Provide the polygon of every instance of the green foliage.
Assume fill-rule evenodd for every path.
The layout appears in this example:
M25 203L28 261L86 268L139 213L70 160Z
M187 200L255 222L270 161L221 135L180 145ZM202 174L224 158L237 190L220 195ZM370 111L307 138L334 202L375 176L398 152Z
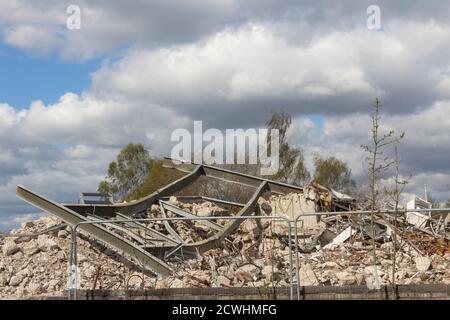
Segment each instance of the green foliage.
M172 182L182 177L186 174L175 169L167 168L163 167L163 160L154 160L151 165L149 173L143 182L126 200L132 200L141 198L146 196L150 194Z
M432 208L440 208L440 203L434 198L430 192L427 192L427 200L430 204L431 203Z
M340 192L351 193L356 186L355 181L351 179L351 171L348 166L346 162L340 160L334 156L323 157L318 154L314 154L314 161L315 171L313 180L318 183L336 190Z
M152 162L148 152L142 144L136 144L130 143L121 150L115 161L110 162L107 175L104 180L100 181L98 188L98 192L105 192L113 194L114 198L122 200L126 199L131 194L141 185L147 176Z
M302 148L296 148L289 145L286 138L286 134L292 122L292 118L289 114L281 113L273 113L270 118L266 123L266 127L269 131L268 140L269 151L270 149L270 130L275 129L279 130L280 147L279 154L279 170L271 179L296 185L303 185L308 183L311 177L304 163L304 156Z
M445 204L444 207L446 208L450 208L450 199L448 199Z

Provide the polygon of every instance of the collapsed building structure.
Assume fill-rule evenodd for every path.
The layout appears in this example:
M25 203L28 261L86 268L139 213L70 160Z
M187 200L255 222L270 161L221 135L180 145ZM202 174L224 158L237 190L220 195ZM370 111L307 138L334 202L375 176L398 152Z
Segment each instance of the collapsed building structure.
M127 257L139 268L149 271L157 276L150 286L155 288L174 287L289 286L294 280L299 285L343 285L364 284L375 288L393 281L400 283L415 281L450 283L450 252L448 228L450 214L436 216L422 213L424 208L415 204L409 209L418 210L404 215L378 213L370 216L351 197L317 184L302 188L211 166L176 163L170 160L166 165L185 172L185 176L142 199L128 203L115 203L105 195L84 193L77 204L58 204L21 186L17 188L18 196L35 206L57 217L58 221L49 227L71 232L75 226L86 238L81 244L92 238L116 250L114 256ZM10 242L3 243L3 253L11 256L24 249ZM99 274L89 266L85 266L92 277ZM373 239L377 244L373 257L370 253ZM398 262L400 269L391 276L391 269ZM102 196L100 200L85 200L93 196ZM372 258L378 259L381 269L377 268ZM29 226L28 231L37 232L36 228ZM299 278L292 277L294 268ZM47 245L36 243L36 248ZM11 282L12 276L2 282ZM419 225L416 217L423 218ZM391 255L398 250L397 256Z

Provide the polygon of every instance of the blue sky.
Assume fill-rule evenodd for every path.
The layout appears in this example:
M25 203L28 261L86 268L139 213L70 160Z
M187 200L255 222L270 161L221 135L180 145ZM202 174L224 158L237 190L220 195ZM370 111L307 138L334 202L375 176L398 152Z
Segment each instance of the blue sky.
M6 103L18 109L28 108L31 102L37 100L41 100L46 104L50 104L58 101L60 97L67 92L80 93L89 87L91 81L90 74L100 66L101 62L100 58L93 59L85 62L67 61L63 61L56 56L34 56L18 49L13 48L0 42L0 103Z

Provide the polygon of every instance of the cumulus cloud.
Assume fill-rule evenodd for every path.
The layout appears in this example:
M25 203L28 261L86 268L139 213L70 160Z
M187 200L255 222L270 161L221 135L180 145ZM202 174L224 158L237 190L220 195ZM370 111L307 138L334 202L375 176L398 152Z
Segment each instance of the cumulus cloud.
M381 123L380 130L381 134L394 130L397 135L405 131L406 135L399 148L401 157L401 174L410 181L405 191L409 194L422 194L425 183L436 198L442 202L450 197L450 170L447 161L450 150L450 124L448 114L450 114L450 100L436 102L430 106L409 114L395 115L390 115L386 113L381 114ZM363 144L370 144L370 137L371 119L369 114L360 113L344 117L328 117L323 124L323 132L314 127L309 130L309 135L305 136L291 135L292 141L298 146L302 146L309 157L316 152L322 154L332 154L348 162L356 179L363 183L367 178L367 168L366 155L359 146ZM393 157L393 147L388 147L384 155ZM298 118L295 122L302 122Z
M33 53L48 53L56 50L63 58L81 60L112 52L116 48L134 43L144 47L159 47L196 41L220 31L226 26L239 27L248 23L261 23L284 22L297 27L293 29L279 25L280 32L289 37L291 41L308 41L325 33L365 27L367 17L366 8L374 2L369 0L349 0L343 5L336 2L303 0L194 0L188 1L166 0L153 0L125 2L118 0L79 0L75 2L68 0L49 0L36 2L32 0L3 0L0 4L0 30L6 42ZM438 23L448 23L448 15L450 4L445 0L435 0L432 7L425 0L405 1L378 0L376 4L380 6L384 25L396 20L424 22L432 20ZM78 5L82 12L82 30L71 31L66 29L67 9L72 4Z
M450 25L448 21L449 1L440 1L433 7L422 1L395 2L379 1L382 12L382 31L368 31L365 25L368 1L350 0L345 6L323 1L298 0L136 1L129 3L113 0L77 1L82 10L82 30L69 31L65 28L67 7L72 1L5 0L0 2L0 35L5 43L39 55L56 54L64 59L84 60L105 55L103 65L92 74L92 85L79 95L67 91L56 103L46 105L40 101L33 102L27 109L20 110L0 100L0 213L9 217L14 213L30 213L34 210L15 197L15 185L24 184L58 201L75 201L79 192L93 190L120 148L128 142L143 142L153 155L162 156L171 152L170 134L174 128L192 128L192 120L203 120L205 128L238 128L261 127L272 110L290 112L295 118L289 137L291 144L305 148L307 164L311 169L313 153L333 154L349 163L355 176L364 178L364 154L358 145L368 142L371 106L376 95L383 97L383 130L407 131L403 152L403 171L413 179L407 191L420 193L425 182L440 201L450 197L448 185L450 170L447 161L450 143L450 59Z
M57 201L76 202L79 192L84 191L95 191L99 180L105 175L109 161L113 160L122 146L130 142L142 142L153 156L167 154L170 149L166 139L174 128L186 126L186 118L154 104L139 103L118 99L110 99L100 100L87 94L81 95L66 93L56 104L46 105L39 101L33 102L29 109L18 110L6 105L0 105L0 111L4 116L0 124L0 212L5 220L13 214L26 213L33 209L15 196L16 185L22 184Z
M153 101L170 109L197 117L203 117L213 110L220 122L212 125L228 125L242 120L260 123L273 108L282 108L294 114L306 114L345 115L367 111L373 97L379 95L383 97L386 108L390 113L407 113L430 105L436 100L448 98L448 91L445 86L449 74L440 75L437 70L448 70L448 60L446 52L450 49L450 26L425 22L421 24L409 23L405 25L394 22L388 32L379 33L358 29L344 31L333 31L306 43L292 43L275 31L273 25L249 24L236 29L228 27L221 32L195 43L152 50L133 49L122 59L114 63L104 64L102 68L93 74L93 90L96 94L121 93L131 99ZM426 44L427 49L417 49L417 43Z

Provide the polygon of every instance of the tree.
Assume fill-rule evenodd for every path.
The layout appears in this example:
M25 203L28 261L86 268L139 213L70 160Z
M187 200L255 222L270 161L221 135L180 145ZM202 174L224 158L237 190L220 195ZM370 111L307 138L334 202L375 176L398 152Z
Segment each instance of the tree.
M446 208L450 208L450 199L448 199L445 204L444 207Z
M309 182L311 176L304 163L304 156L302 148L297 148L290 146L287 140L286 134L292 122L292 118L289 114L281 113L273 113L266 123L266 127L269 131L267 139L269 151L271 150L270 141L271 141L270 130L275 129L279 131L279 171L271 178L279 181L296 185L303 185Z
M434 198L430 192L427 192L427 200L431 205L432 208L440 208L440 203Z
M149 172L142 184L135 189L127 198L129 200L139 199L148 195L176 180L182 178L186 173L181 172L175 169L169 168L164 168L162 160L153 160L151 164Z
M106 192L112 194L116 198L123 200L132 193L143 183L149 172L150 166L152 161L147 150L146 150L142 144L136 144L130 143L121 150L116 160L109 163L108 172L104 180L100 181L98 188L98 192Z
M388 146L396 143L405 136L403 132L399 137L394 137L394 131L392 130L385 134L380 134L380 122L381 118L380 114L381 106L381 101L378 97L375 99L374 110L374 114L372 115L371 140L370 145L362 145L361 148L368 154L367 159L369 166L370 205L370 225L372 242L373 264L377 265L375 234L375 215L378 210L379 212L380 192L380 182L383 173L387 171L396 161L390 159L384 155L385 150Z
M348 193L352 193L352 190L356 185L355 181L351 179L351 171L346 162L340 160L334 156L323 157L316 153L313 158L315 169L313 180L318 183L336 190L340 192Z
M398 236L399 232L401 237L401 231L398 227L398 216L400 204L400 199L403 192L405 188L408 183L408 180L402 179L400 173L401 155L399 149L400 145L400 141L398 139L395 143L395 156L394 160L395 174L393 178L394 187L389 189L385 187L385 192L388 197L388 200L392 202L394 207L393 218L392 238L393 242L392 261L392 266L391 283L394 287L396 284L397 257L398 245Z

